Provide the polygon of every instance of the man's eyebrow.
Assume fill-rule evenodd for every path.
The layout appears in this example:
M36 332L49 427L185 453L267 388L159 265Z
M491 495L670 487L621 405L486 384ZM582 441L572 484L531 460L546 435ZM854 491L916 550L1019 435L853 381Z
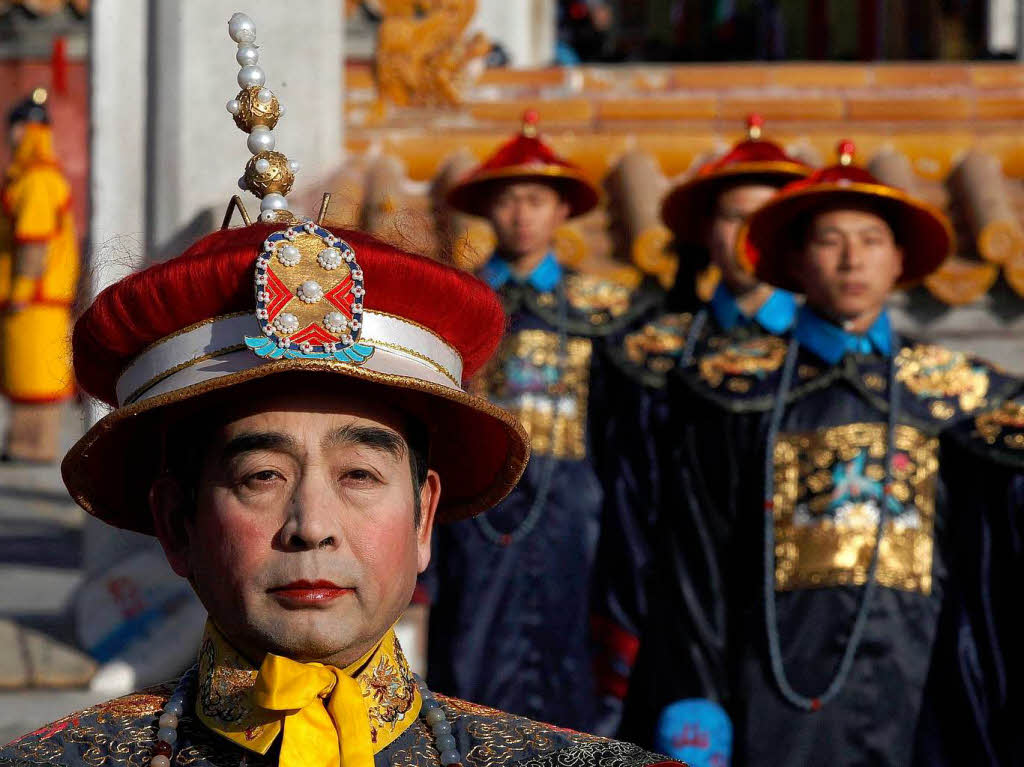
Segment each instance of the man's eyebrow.
M229 440L221 452L221 460L228 461L244 453L257 451L298 452L298 447L296 441L288 435L276 432L249 432L239 434Z
M387 453L397 460L405 456L407 449L406 441L400 434L390 429L373 426L364 426L348 425L333 431L324 438L322 445L324 449L346 445L351 445L365 447Z

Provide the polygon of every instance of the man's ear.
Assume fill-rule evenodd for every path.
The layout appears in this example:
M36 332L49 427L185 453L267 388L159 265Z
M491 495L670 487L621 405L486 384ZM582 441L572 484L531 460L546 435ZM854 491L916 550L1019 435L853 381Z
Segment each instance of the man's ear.
M187 578L191 575L189 561L190 538L186 523L190 510L186 508L187 501L185 493L179 481L169 474L162 474L152 484L149 494L149 505L155 531L172 570L181 577Z
M894 245L894 249L896 256L892 284L890 290L897 284L899 283L904 270L905 253L903 247L898 245Z
M571 208L568 201L561 197L557 210L558 214L558 223L561 224L568 220Z
M428 471L427 476L420 489L420 518L417 532L418 573L422 573L429 565L431 554L431 545L432 531L441 492L441 485L440 478L437 472L432 469Z

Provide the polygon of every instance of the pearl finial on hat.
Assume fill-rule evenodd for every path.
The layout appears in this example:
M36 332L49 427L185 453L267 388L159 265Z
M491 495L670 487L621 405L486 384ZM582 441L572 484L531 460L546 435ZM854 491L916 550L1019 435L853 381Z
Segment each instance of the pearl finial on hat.
M248 134L247 146L252 155L238 184L261 199L261 220L278 220L287 214L288 206L285 196L290 191L299 168L298 164L275 150L276 142L273 130L284 111L276 96L266 85L266 75L259 63L259 47L256 42L256 29L253 19L244 13L234 13L228 23L229 36L238 46L235 58L239 66L237 81L241 91L225 105L238 127Z
M752 112L747 119L747 132L749 140L757 140L761 138L764 121L761 115Z
M844 166L848 166L852 164L854 160L856 149L854 142L848 139L844 139L839 144L837 149L840 164Z
M523 112L522 121L522 126L521 131L523 136L530 138L536 137L538 133L539 114L537 110L533 109L529 109Z

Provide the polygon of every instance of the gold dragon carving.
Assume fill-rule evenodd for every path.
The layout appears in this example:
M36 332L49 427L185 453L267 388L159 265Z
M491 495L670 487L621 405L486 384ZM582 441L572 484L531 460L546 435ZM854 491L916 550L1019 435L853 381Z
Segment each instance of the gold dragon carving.
M459 89L466 78L466 71L471 62L487 54L490 44L480 32L467 37L466 32L476 10L476 0L382 0L378 3L382 18L379 28L375 67L379 101L402 106L449 106L461 103Z

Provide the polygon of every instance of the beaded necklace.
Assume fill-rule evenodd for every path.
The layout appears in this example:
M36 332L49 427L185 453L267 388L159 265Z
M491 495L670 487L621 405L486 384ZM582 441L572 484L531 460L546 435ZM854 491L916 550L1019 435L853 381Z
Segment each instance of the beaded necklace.
M799 344L794 337L788 348L779 389L773 406L766 443L764 497L764 555L763 560L764 614L767 631L772 675L783 697L794 706L805 711L817 711L838 695L848 679L857 650L863 638L868 613L877 588L877 570L888 510L888 502L891 491L891 465L894 449L894 437L899 400L896 378L897 367L894 358L889 359L887 426L883 492L873 549L865 584L852 629L835 675L822 693L816 696L804 696L792 687L784 667L777 616L775 584L774 449L781 425L787 397L791 388Z
M490 542L503 547L509 546L522 540L534 529L541 519L549 497L557 462L553 450L557 426L558 392L549 390L552 418L549 445L552 452L547 456L541 471L541 476L533 502L523 520L509 532L503 534L488 520L486 512L474 518L481 532ZM556 288L558 304L558 355L556 359L557 380L561 381L566 369L568 354L567 326L568 322L567 300L563 284L559 282Z
M177 727L186 710L186 703L194 698L195 690L195 680L198 673L198 664L191 667L179 680L173 693L166 703L158 720L157 740L149 763L151 767L170 767L174 758L174 748L177 742ZM414 674L422 701L421 716L431 729L441 765L445 767L462 767L462 757L443 708L421 678ZM247 755L243 755L239 765L247 765Z

